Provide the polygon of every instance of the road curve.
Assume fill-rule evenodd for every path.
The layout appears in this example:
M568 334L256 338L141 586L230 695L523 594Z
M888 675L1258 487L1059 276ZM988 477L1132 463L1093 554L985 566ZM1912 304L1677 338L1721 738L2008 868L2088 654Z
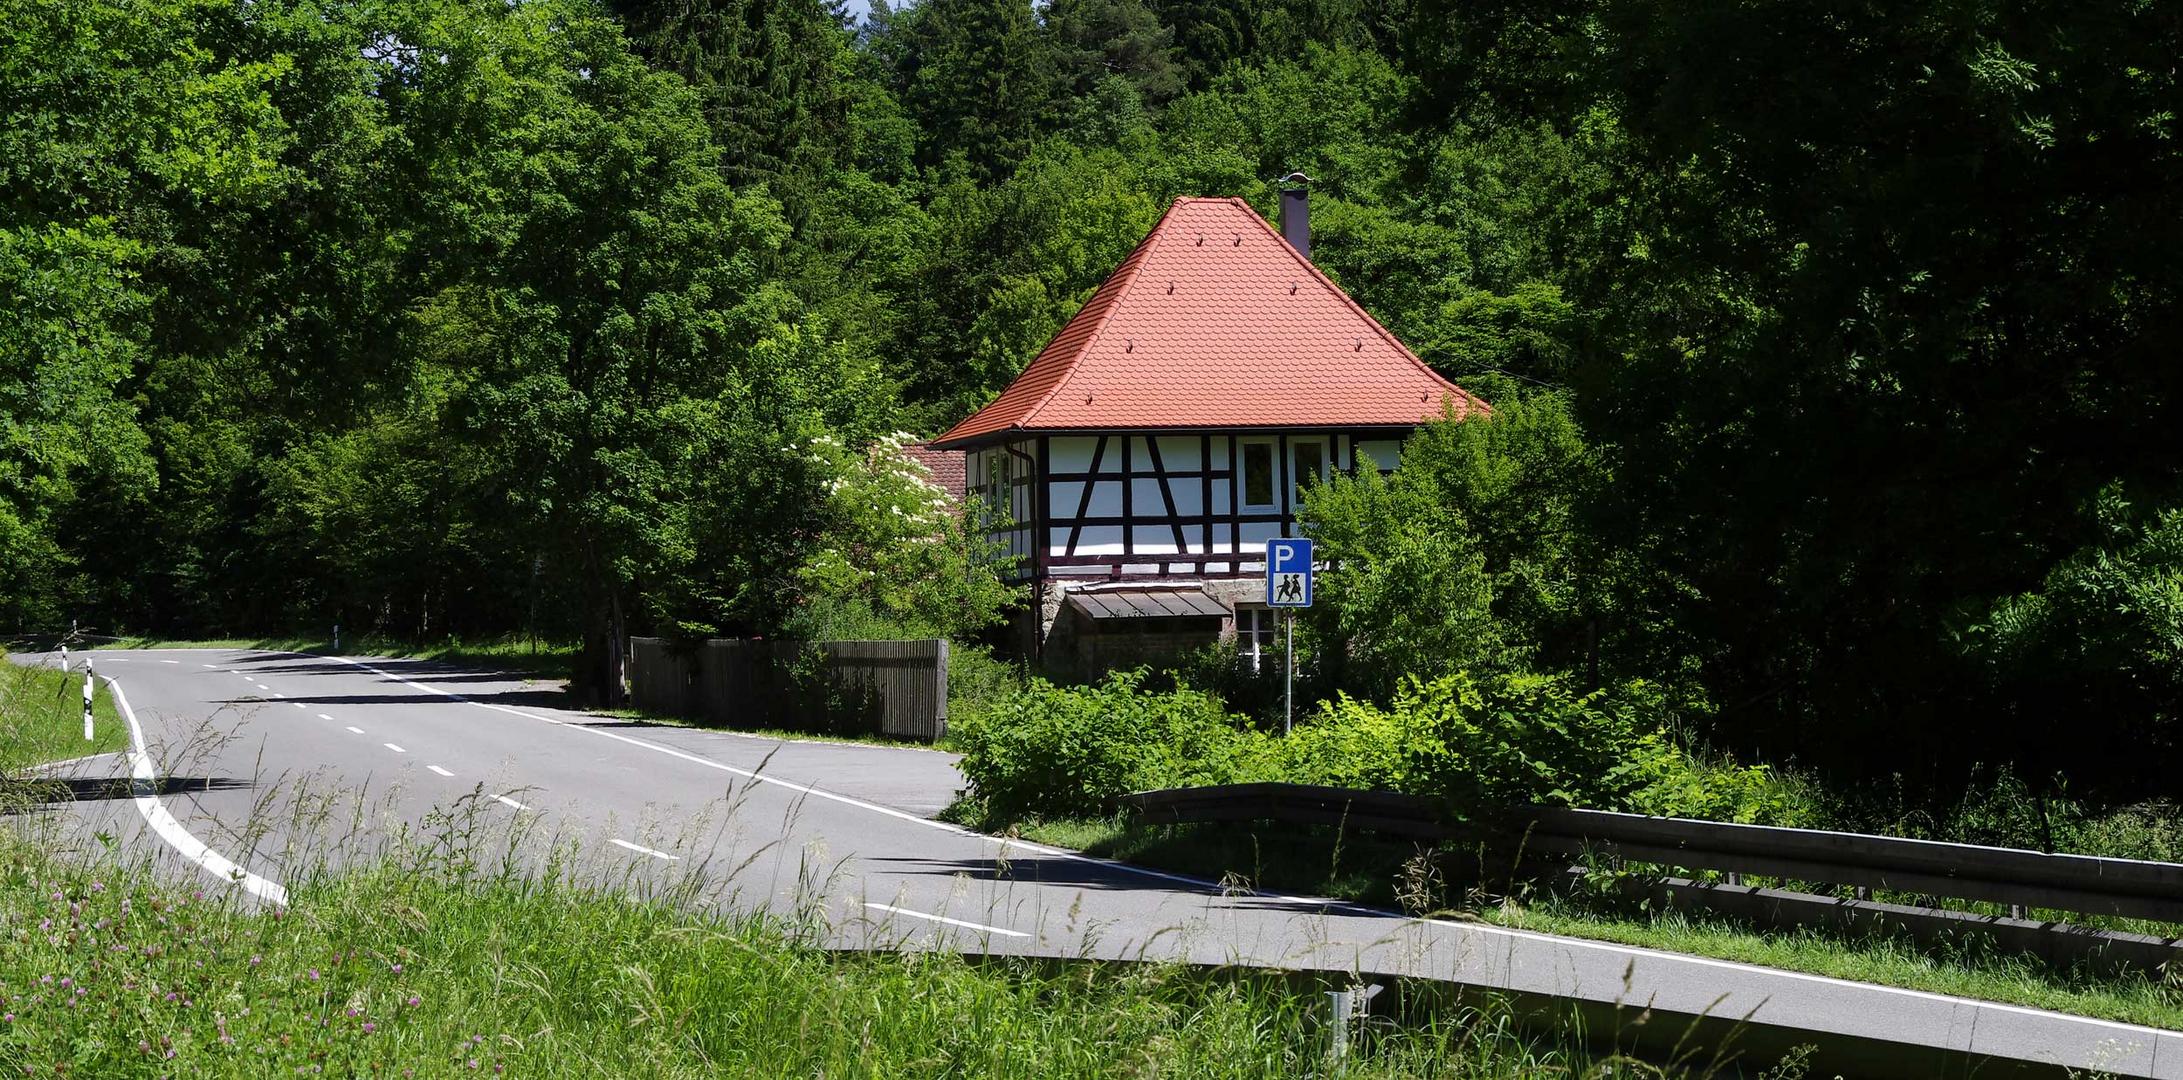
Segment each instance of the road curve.
M94 651L99 671L124 687L163 779L161 803L183 830L247 872L290 885L314 863L364 855L396 831L458 835L507 827L648 887L704 879L710 901L815 920L842 946L933 947L1006 954L1184 961L1439 979L1587 1006L1596 1030L1681 1033L1685 1016L1725 1029L1754 1057L1805 1041L1822 1044L1830 1067L1864 1075L2030 1074L2094 1068L2114 1075L2183 1078L2183 1034L2016 1007L1469 923L1419 920L1322 899L1248 893L1033 844L978 835L932 819L961 784L951 756L929 750L773 739L626 721L569 710L554 689L503 673L421 662L237 650ZM77 805L72 826L117 835L132 845L164 845L128 799Z

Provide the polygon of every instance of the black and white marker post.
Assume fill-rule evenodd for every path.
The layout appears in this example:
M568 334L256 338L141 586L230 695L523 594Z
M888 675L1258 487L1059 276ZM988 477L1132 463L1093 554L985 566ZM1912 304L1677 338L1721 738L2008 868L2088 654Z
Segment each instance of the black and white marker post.
M92 659L86 655L84 674L83 707L83 732L85 741L92 741L94 737L94 714L93 709L96 677Z

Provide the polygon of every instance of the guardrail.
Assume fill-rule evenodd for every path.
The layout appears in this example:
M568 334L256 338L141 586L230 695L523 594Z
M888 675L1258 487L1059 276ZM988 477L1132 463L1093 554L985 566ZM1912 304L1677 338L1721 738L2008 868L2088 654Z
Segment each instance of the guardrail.
M1190 822L1255 820L1341 825L1423 840L1482 839L1531 857L1593 855L1678 869L1722 871L1732 876L1726 885L1666 877L1631 884L1631 891L1784 923L1890 923L1920 934L1958 933L1971 926L1992 931L2003 944L2066 960L2092 958L2154 968L2183 956L2179 939L2102 931L2017 917L2026 908L2183 923L2183 865L1857 834L1547 807L1522 809L1487 827L1451 824L1434 800L1408 795L1293 784L1245 784L1144 792L1124 797L1123 804L1149 821ZM1996 916L1741 885L1736 876L1748 875L2011 905L2011 916Z

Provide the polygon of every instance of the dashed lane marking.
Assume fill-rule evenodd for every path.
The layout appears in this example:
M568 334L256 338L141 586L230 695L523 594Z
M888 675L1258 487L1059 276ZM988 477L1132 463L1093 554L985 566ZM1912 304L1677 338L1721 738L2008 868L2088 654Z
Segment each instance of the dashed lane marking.
M956 919L900 907L866 901L864 907L954 926L1012 937L1029 937L1029 933Z
M639 845L617 838L611 838L612 843L627 849L668 861L679 861L681 857L661 851Z

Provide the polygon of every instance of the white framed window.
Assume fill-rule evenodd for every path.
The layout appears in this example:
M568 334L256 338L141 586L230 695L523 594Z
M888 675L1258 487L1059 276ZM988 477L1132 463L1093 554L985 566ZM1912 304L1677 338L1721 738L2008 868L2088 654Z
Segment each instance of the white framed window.
M1309 480L1324 480L1327 461L1327 443L1320 439L1291 439L1289 444L1291 452L1291 483L1298 494L1304 489Z
M1248 438L1239 441L1239 501L1244 508L1269 509L1276 507L1277 482L1276 442L1270 438Z
M1262 670L1262 664L1276 656L1276 636L1279 614L1271 608L1238 606L1235 611L1238 654L1243 664L1254 673Z

